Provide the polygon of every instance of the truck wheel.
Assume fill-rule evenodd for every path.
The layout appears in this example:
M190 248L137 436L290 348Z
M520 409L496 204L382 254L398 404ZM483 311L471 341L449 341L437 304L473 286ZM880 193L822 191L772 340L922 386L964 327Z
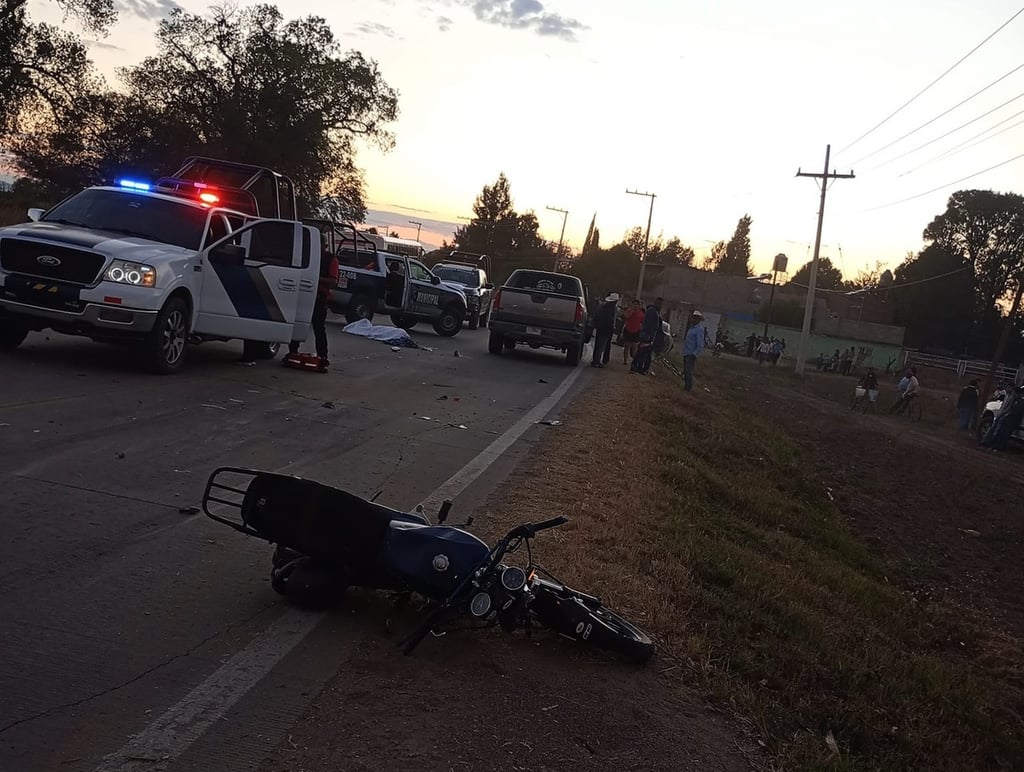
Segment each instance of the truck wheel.
M491 331L489 336L488 345L488 352L495 355L501 355L502 351L505 346L503 335L495 331Z
M150 371L159 374L170 374L179 370L185 361L190 322L188 304L180 297L171 297L158 315L155 325L143 343L146 365Z
M434 323L434 328L438 335L445 337L451 337L457 334L461 330L464 315L449 307L442 310L442 313Z
M570 345L566 351L566 364L572 367L578 366L581 356L581 347L578 345Z
M357 295L352 298L345 313L346 321L350 324L361 319L366 319L372 322L375 310L373 301L369 297Z
M994 414L986 412L979 421L976 430L976 435L979 442L983 440L988 432L991 428L994 422Z
M24 341L28 333L28 329L21 325L14 319L2 319L0 322L0 351L13 351Z
M417 321L408 317L397 315L391 315L391 322L397 327L406 330L411 330L416 326Z

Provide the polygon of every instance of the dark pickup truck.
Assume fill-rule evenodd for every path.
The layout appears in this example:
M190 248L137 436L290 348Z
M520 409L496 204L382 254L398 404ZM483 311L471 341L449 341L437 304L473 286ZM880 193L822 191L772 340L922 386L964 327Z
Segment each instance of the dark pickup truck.
M513 272L504 285L494 293L488 327L490 332L488 352L498 355L522 342L533 348L549 347L565 352L567 365L574 366L579 362L584 345L590 340L591 329L588 312L589 302L587 287L579 278L571 275L543 271L520 269Z

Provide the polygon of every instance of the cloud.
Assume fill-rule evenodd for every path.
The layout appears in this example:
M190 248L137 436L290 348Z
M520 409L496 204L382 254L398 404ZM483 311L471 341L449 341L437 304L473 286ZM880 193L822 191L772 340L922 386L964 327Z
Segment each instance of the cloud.
M576 32L588 29L581 21L546 10L541 0L463 0L464 5L471 7L477 19L483 22L513 29L530 29L543 36L555 37L570 41L576 40Z
M116 0L115 7L121 13L132 15L148 20L158 21L168 16L170 12L180 7L174 0Z
M369 35L379 35L390 38L397 38L397 34L392 28L380 23L374 22L362 22L356 25L356 30L361 33Z
M438 16L436 20L440 31L445 32L449 31L453 24L453 20L445 16Z
M85 41L88 46L94 48L106 50L121 51L125 51L124 47L102 41L93 39L86 39Z

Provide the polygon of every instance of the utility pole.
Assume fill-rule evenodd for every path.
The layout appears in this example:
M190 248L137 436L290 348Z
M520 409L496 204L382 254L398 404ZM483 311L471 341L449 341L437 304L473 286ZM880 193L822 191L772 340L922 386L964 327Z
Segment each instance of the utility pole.
M649 240L653 211L653 207L656 194L647 192L632 191L627 189L625 193L640 196L646 196L650 198L650 205L649 214L641 263L636 292L636 299L641 299L643 290L644 278L648 254Z
M422 227L422 223L420 222L409 220L409 223L417 226L417 231L416 240L419 241L420 235L420 231Z
M553 271L557 272L562 252L563 243L567 220L568 211L563 209L549 206L545 208L551 211L559 212L563 214L563 223L556 255L554 262Z
M834 171L829 173L830 145L827 145L823 173L804 173L798 168L797 177L809 177L821 180L821 194L814 250L808 284L808 288L801 334L797 352L796 373L800 375L804 374L806 352L809 336L813 309L822 233L826 196L829 181L833 179L851 179L855 176L852 171L847 174L839 174Z

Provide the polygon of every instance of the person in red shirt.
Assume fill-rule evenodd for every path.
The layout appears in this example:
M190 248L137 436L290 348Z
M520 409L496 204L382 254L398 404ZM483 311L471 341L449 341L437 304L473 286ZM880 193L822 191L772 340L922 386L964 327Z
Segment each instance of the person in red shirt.
M644 318L644 311L639 300L634 299L624 313L624 321L622 337L623 347L623 364L628 365L635 356L638 350L639 340Z
M328 353L328 341L326 331L326 321L330 291L337 286L340 270L338 259L330 250L326 235L322 235L320 273L316 298L311 321L315 342L316 353L320 361L319 366L320 372L327 372L329 366ZM299 352L300 341L292 341L289 346L289 352L293 355Z

